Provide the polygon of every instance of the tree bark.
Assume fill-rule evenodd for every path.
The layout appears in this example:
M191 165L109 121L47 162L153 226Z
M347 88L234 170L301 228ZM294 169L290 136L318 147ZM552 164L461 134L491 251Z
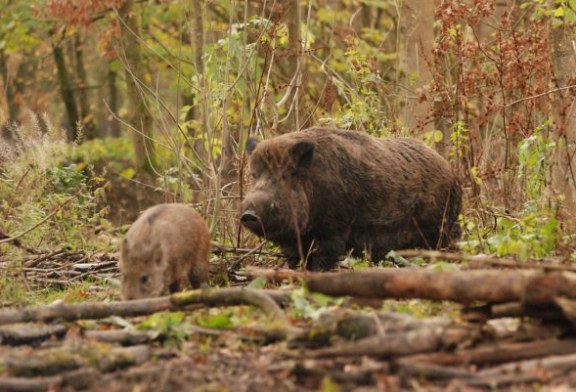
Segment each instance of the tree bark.
M126 0L123 5L118 11L120 19L122 52L121 56L126 73L127 95L129 111L129 117L128 121L132 128L133 141L135 150L135 156L137 168L147 174L151 174L156 165L155 156L155 146L153 142L153 118L146 105L145 92L143 88L145 72L144 64L141 56L139 39L140 29L134 11L134 0Z
M117 73L114 69L110 69L107 74L108 96L108 104L110 112L108 116L108 122L110 135L113 137L119 137L121 134L121 130L118 113L119 109L118 87L116 81L117 77Z
M204 185L205 190L208 186L209 180L209 173L206 169L210 166L208 162L208 153L205 147L205 143L214 137L209 122L208 88L206 82L204 58L204 45L205 39L203 5L201 0L192 0L191 7L192 14L190 16L192 20L190 31L190 41L192 42L194 51L194 63L199 91L195 94L187 94L188 98L193 106L187 113L186 120L194 120L194 126L189 126L188 130L192 143L191 148L193 153L193 157L199 168L201 181ZM200 188L202 184L195 184L196 196L200 196ZM198 197L193 198L197 202L201 199Z
M91 140L98 136L94 120L94 116L91 109L89 101L87 75L84 63L83 43L79 33L76 33L74 40L76 74L79 103L81 124L83 132L83 140Z
M432 76L426 61L426 55L431 59L434 42L434 1L411 0L402 2L402 7L400 11L400 36L402 40L399 47L400 68L404 73L403 77L398 81L404 86L403 90L409 93L399 91L399 96L405 97L400 114L401 123L410 130L429 131L433 129L434 123L426 118L431 114L433 101L429 95L425 101L419 103L419 95L426 93L422 91L432 82ZM445 135L446 140L449 140L449 135Z
M302 78L302 71L300 68L300 58L302 54L302 38L300 32L300 25L301 21L300 10L300 0L291 0L286 2L288 9L286 22L288 30L288 46L287 67L289 82L286 105L285 106L289 112L286 125L283 129L287 132L298 130L301 127L299 113L301 109L299 103Z
M406 299L413 298L436 300L448 300L466 304L478 301L497 303L519 301L531 306L548 306L554 304L554 299L561 296L576 299L576 274L567 272L511 271L478 270L470 271L446 271L442 272L430 270L402 269L381 269L377 270L342 273L307 274L304 279L310 290L334 296L343 296L348 295L361 297Z
M12 139L11 127L18 124L19 119L20 108L16 100L16 93L14 84L11 79L8 68L8 58L3 48L0 52L0 73L2 78L4 94L8 112L8 116L1 126L1 136L8 140Z
M389 358L436 351L446 348L452 347L458 343L470 338L473 332L470 329L458 327L443 327L437 326L417 329L406 332L402 332L384 335L378 335L338 346L307 352L307 357L316 358L329 358L340 357L361 356L368 355Z
M576 154L576 110L574 106L574 97L568 92L559 92L554 106L554 115L558 126L557 143L558 153L554 154L554 166L552 174L552 181L556 191L564 196L566 209L572 220L576 223L576 162L574 158ZM557 87L564 87L572 83L576 75L576 57L573 46L574 28L571 23L566 23L558 27L551 26L552 61Z
M168 296L128 301L122 301L106 303L60 304L19 309L12 309L0 310L0 325L7 324L30 322L48 322L59 319L63 320L96 319L108 317L112 315L127 317L132 317L150 314L155 312L176 310L191 305L222 306L247 305L255 305L268 315L275 318L281 322L284 328L288 329L285 316L278 305L266 291L240 288L223 289L210 289L186 291Z
M68 142L75 142L78 138L78 130L77 126L80 120L78 109L76 103L71 79L69 75L64 53L60 45L54 44L52 48L53 50L53 55L56 66L61 95L65 105L68 119L67 138Z
M442 353L424 354L416 355L402 359L403 362L418 363L428 363L440 365L458 366L479 365L493 365L507 362L554 355L562 355L576 353L576 340L566 340L548 339L539 341L527 342L523 342L503 343L469 349L459 350L450 353L440 352Z

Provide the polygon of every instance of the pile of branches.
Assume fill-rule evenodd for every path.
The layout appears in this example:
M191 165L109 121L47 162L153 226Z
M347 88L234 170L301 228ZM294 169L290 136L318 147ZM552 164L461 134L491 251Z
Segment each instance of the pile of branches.
M85 375L109 373L121 368L136 367L154 355L155 343L163 338L161 332L122 329L94 330L77 327L76 320L138 317L161 311L187 311L199 307L251 305L261 310L272 320L259 334L261 344L281 344L284 348L268 372L288 374L297 385L318 387L326 376L343 385L393 383L398 388L408 388L416 382L441 389L454 384L484 388L499 388L521 384L565 382L567 375L576 372L576 274L568 265L529 265L529 269L485 269L450 271L403 268L382 268L353 272L309 273L286 270L245 269L246 278L262 277L272 282L301 281L310 291L336 297L346 297L349 303L377 303L376 309L382 309L382 301L416 299L453 302L461 305L459 318L419 319L394 312L355 310L351 307L328 311L317 319L304 323L296 323L285 314L291 303L291 291L249 289L240 287L187 291L169 296L143 300L68 305L61 303L40 307L0 310L0 367L5 369L4 376L0 376L0 390L31 386L41 389L44 385L78 388L88 387L99 378ZM83 344L65 345L63 337L72 333L88 338ZM218 336L223 331L197 328L196 333ZM94 340L110 346L105 349L94 346ZM21 350L22 345L33 346L36 350Z
M53 286L62 288L67 286L74 282L85 280L88 278L95 279L107 279L117 277L118 273L117 260L117 253L91 252L80 250L71 250L64 248L54 251L25 256L20 262L21 268L17 268L31 284L36 284L42 286ZM11 262L0 262L0 269L7 268Z

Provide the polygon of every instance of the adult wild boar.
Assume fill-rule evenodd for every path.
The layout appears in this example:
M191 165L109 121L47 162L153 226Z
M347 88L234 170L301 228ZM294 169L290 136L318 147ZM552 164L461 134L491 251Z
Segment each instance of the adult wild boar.
M160 296L179 291L190 283L196 289L208 281L208 265L210 246L210 235L208 227L204 219L192 208L184 204L173 204L160 204L146 210L133 224L128 231L122 244L119 261L119 266L121 277L121 297L126 300Z
M247 144L250 155L249 168L253 178L252 185L241 205L241 223L252 232L277 244L286 253L290 268L296 268L300 260L305 260L307 268L313 270L333 268L339 259L349 251L358 256L367 252L375 262L383 259L390 250L419 247L430 248L444 247L460 234L458 218L461 207L461 188L448 162L437 153L420 141L408 138L375 138L361 132L322 128L311 128L303 131L286 134L258 143L252 140Z

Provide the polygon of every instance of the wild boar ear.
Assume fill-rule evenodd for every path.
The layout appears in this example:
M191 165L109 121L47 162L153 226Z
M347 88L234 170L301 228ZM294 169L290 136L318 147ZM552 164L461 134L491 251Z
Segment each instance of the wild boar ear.
M251 137L247 139L245 148L247 153L250 154L251 154L256 147L259 142L255 137Z
M297 167L307 168L311 166L313 160L315 145L308 141L300 141L292 146L290 149L290 154Z

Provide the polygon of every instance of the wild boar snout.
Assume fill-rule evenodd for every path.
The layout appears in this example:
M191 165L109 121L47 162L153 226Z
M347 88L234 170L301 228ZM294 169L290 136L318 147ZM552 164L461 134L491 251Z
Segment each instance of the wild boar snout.
M249 230L259 235L263 234L263 219L269 215L271 210L274 205L268 193L260 190L257 190L248 194L242 204L242 211L240 219L241 223Z

